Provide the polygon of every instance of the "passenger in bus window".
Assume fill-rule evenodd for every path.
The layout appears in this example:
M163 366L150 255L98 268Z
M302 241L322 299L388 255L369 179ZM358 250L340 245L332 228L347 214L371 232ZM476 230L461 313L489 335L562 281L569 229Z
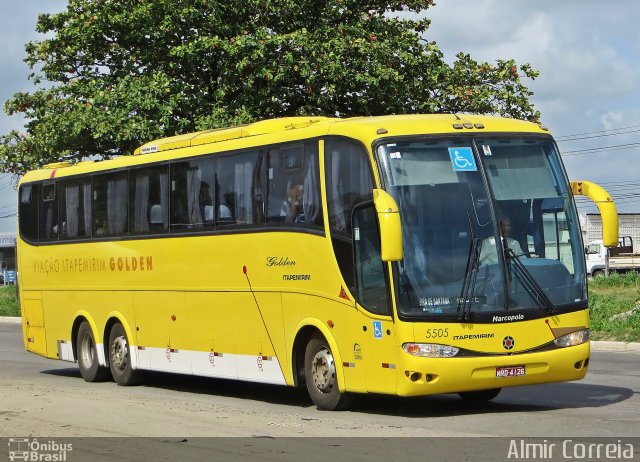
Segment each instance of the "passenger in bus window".
M234 194L231 192L226 192L223 194L218 196L221 201L218 207L218 221L227 222L234 220L233 205Z
M189 222L188 215L187 199L183 189L178 188L172 192L171 205L170 203L171 211L171 226L177 228L183 228L187 226Z
M220 204L219 209L219 220L222 221L229 221L233 219L232 212L231 214L231 209L225 204Z
M99 236L106 235L107 233L107 227L106 216L104 212L103 211L100 211L96 212L96 235Z
M284 217L286 222L304 223L305 221L303 206L304 187L300 183L287 191L287 198L283 203L280 215Z
M200 217L204 223L209 224L213 223L213 200L211 192L211 188L207 182L202 181L201 185L199 201L200 211Z

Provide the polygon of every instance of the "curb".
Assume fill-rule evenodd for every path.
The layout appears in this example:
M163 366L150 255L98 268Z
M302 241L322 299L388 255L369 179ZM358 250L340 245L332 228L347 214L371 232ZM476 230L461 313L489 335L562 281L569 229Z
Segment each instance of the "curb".
M603 341L591 341L591 350L596 351L623 352L631 352L640 353L640 343L625 342Z
M22 322L21 317L14 317L0 316L0 322L9 323L13 323L18 324Z
M592 351L624 352L629 352L640 353L640 343L628 342L602 341L591 341L590 343ZM21 317L12 317L0 316L0 322L17 324L21 323Z

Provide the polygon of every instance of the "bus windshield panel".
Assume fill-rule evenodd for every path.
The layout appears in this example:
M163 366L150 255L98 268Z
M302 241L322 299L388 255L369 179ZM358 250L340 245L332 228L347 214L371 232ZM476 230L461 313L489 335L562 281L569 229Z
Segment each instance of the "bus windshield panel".
M554 312L572 311L586 308L586 282L578 217L557 149L549 137L499 137L461 137L394 140L378 147L377 152L386 188L399 204L403 229L403 260L396 263L398 308L400 316L416 318L432 318L458 320L473 319L478 322L508 312L516 315L524 309L544 316Z

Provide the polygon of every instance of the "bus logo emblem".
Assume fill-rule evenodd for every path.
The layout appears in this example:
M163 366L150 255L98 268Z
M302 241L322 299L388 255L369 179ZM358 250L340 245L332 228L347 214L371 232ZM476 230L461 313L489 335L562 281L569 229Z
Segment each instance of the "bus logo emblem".
M514 348L515 344L515 340L510 336L506 336L503 340L503 347L507 350L511 350Z

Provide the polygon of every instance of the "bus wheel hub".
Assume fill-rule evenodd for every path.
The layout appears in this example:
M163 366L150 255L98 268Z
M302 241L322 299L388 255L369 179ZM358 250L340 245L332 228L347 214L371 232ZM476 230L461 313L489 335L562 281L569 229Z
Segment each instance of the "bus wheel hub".
M126 341L124 337L117 337L114 341L111 347L111 361L115 367L121 370L125 368L127 364L127 345Z
M312 378L315 385L321 392L328 393L332 388L335 382L335 369L334 360L329 349L323 348L315 354L312 364Z

